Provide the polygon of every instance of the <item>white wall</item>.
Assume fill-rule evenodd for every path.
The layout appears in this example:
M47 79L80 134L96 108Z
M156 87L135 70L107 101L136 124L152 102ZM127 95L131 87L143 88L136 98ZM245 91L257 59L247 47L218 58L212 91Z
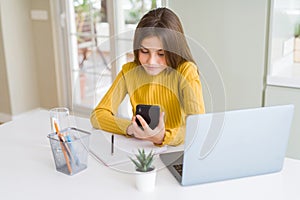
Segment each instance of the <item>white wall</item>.
M54 52L53 41L52 29L53 29L51 22L53 19L50 9L50 4L49 0L31 0L31 10L42 10L48 12L48 20L40 21L42 20L32 20L32 28L34 40L35 53L36 57L36 62L37 80L39 85L38 90L40 102L40 106L44 108L49 108L53 107L58 106L58 99L56 79L55 64Z
M0 4L0 95L1 93L0 100L0 122L4 122L9 120L10 118L9 112L10 114L11 112L10 99L9 95L8 84L6 68L6 65L5 58L3 45L2 34L1 12L1 1Z
M300 117L300 89L298 88L277 87L275 86L268 86L266 92L266 103L265 101L266 106L276 105L293 104L295 107L294 111L294 115L292 124L291 129L287 151L287 156L292 158L299 159L300 159L300 148L299 144L300 138L300 123L299 125Z
M0 84L1 99L0 114L0 122L4 115L12 117L26 111L39 107L49 108L58 106L56 78L55 73L55 64L51 20L49 0L0 0L0 23L1 27L0 42ZM48 20L42 21L36 21L31 19L30 12L33 10L44 10L48 12Z
M266 37L268 18L268 0L228 0L224 1L216 0L187 0L183 1L169 1L170 8L178 14L182 21L186 34L194 39L204 46L218 67L225 84L226 106L226 110L262 106L263 99L264 79L266 64ZM196 57L198 52L193 52ZM200 69L206 66L199 66Z
M39 105L38 84L36 78L36 67L34 49L33 43L32 26L29 14L30 7L31 5L30 0L9 0L11 1L1 0L1 14L2 26L3 42L7 74L11 104L12 115L14 115L40 106Z

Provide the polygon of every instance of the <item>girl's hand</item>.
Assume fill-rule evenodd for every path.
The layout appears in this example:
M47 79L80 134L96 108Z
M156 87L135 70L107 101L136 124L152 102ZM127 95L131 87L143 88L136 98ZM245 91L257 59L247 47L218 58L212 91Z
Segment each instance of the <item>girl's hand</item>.
M161 144L163 141L165 134L164 114L164 112L161 112L160 114L159 123L157 127L152 130L144 119L139 115L134 116L132 119L132 124L128 126L127 130L127 134L130 135L134 136L134 137L139 139L146 140L150 141L156 144ZM139 120L143 128L143 130L138 126L135 120L136 120L136 118Z

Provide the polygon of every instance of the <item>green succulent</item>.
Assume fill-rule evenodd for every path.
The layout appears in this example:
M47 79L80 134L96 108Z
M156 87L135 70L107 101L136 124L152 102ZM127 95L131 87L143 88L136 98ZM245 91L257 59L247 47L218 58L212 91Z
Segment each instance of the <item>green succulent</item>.
M136 156L136 159L130 158L133 163L135 164L137 172L138 171L143 172L147 172L153 170L153 167L151 165L153 161L154 154L152 150L147 156L143 148L142 150L138 149L138 150L138 154L134 155Z

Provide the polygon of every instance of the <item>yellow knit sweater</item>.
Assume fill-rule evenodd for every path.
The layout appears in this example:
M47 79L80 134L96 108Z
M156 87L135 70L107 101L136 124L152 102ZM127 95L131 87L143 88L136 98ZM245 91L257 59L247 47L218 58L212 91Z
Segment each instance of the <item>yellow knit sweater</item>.
M185 128L185 119L187 115L204 113L205 111L201 85L195 64L191 62L186 62L180 65L176 70L169 67L167 68L157 75L153 76L147 74L143 67L132 62L123 65L121 72L117 76L111 87L92 113L91 118L91 122L94 128L101 129L110 132L126 135L126 130L131 122L129 119L119 118L117 115L117 110L127 93L129 96L133 113L135 113L136 105L140 104L159 105L161 109L161 112L165 112L165 136L162 145L178 145L184 142Z

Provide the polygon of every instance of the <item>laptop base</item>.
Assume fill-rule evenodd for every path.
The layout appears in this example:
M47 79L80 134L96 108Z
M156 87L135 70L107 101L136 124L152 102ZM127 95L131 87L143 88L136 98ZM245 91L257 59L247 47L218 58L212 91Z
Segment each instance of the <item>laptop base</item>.
M181 152L175 152L160 154L160 158L161 160L168 169L173 175L180 184L181 184L182 178L183 160L183 151L179 151Z

